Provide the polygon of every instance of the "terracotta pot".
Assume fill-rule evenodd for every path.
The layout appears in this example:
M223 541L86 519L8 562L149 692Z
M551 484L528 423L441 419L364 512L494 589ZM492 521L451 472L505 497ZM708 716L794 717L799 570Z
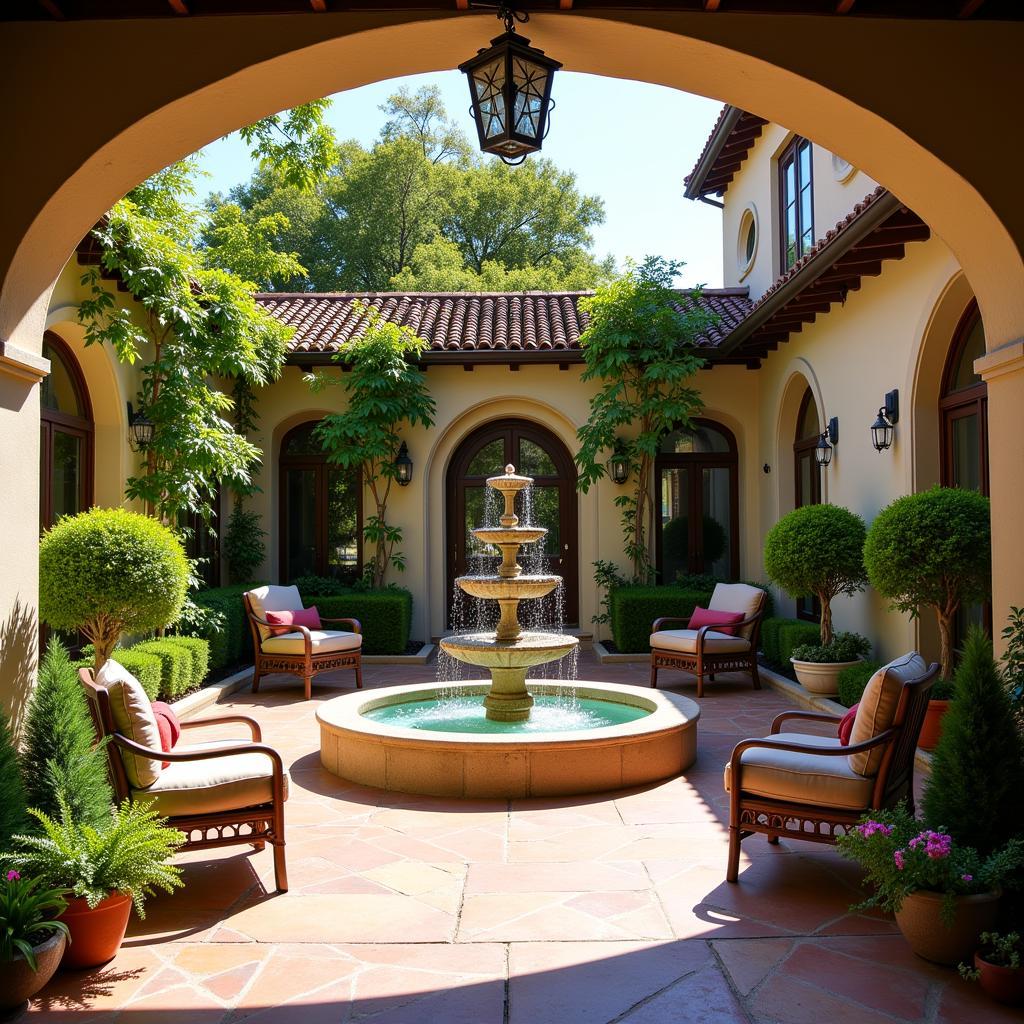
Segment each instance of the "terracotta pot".
M68 925L71 939L61 963L62 967L75 969L98 966L111 960L117 953L124 938L132 906L129 896L118 893L113 893L97 905L95 909L90 909L84 897L68 899L68 906L60 919Z
M942 720L950 705L950 700L933 700L929 701L918 741L918 747L925 750L932 750L937 746L941 736Z
M980 953L975 953L974 962L975 967L980 973L979 983L984 991L995 1001L1010 1005L1019 1005L1024 1003L1024 967L1012 968L992 964L983 959Z
M799 661L791 658L791 662L798 680L808 692L820 695L835 695L838 691L838 676L845 669L864 660L859 658L853 661L838 663L823 663Z
M65 946L66 938L62 932L56 932L45 941L34 947L37 969L33 971L26 960L19 955L14 960L0 963L0 1015L9 1016L12 1012L25 1006L28 1000L45 986L57 969Z
M896 916L897 925L914 952L923 958L936 963L952 966L969 961L977 945L982 932L992 930L995 923L1000 894L994 892L955 897L956 910L952 926L946 926L941 917L943 894L922 890L908 894Z

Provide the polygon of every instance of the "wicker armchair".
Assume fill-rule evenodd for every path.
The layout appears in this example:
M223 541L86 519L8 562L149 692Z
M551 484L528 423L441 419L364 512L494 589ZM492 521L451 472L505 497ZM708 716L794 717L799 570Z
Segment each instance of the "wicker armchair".
M264 586L245 593L242 598L252 633L255 660L252 691L257 693L261 676L271 673L293 674L303 678L305 699L311 699L312 677L322 672L343 668L354 668L357 689L362 688L361 667L361 625L358 620L350 618L321 619L324 624L348 624L349 630L311 630L304 626L271 624L265 617L267 612L301 610L303 606L296 586Z
M730 632L719 631L713 624L695 630L665 628L672 623L687 623L685 618L662 617L654 621L651 632L651 687L657 687L658 669L667 668L693 673L697 680L697 698L703 698L705 677L713 681L717 671L741 671L750 673L754 689L761 689L757 663L757 651L766 595L762 589L744 584L717 584L711 598L709 612L744 613L741 621L720 624Z
M889 808L906 799L913 809L913 775L915 751L931 688L940 666L934 663L927 668L920 656L913 652L879 669L870 681L858 709L849 745L843 747L838 738L780 731L790 721L840 722L839 716L816 712L787 711L774 718L769 737L740 741L725 768L724 785L730 796L728 882L737 882L741 841L754 833L764 833L773 844L782 836L833 845L838 833L850 830L869 809Z
M287 798L289 777L277 750L261 743L261 729L255 720L245 715L229 715L181 722L182 731L191 731L212 725L241 724L248 728L252 742L230 741L177 746L171 751L154 750L135 742L117 730L107 688L95 682L91 670L82 668L78 675L86 692L98 740L107 739L106 752L115 799L144 802L187 836L182 850L205 849L246 843L262 851L268 841L273 847L276 889L284 893L288 888L285 854L284 804ZM122 757L134 755L169 764L153 787L132 788Z

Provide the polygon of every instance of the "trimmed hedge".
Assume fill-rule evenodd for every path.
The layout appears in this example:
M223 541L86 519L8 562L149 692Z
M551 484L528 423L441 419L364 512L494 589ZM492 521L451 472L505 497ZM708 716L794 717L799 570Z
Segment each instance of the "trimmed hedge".
M253 659L251 632L246 618L242 601L242 594L260 584L250 583L203 590L194 595L193 600L198 606L221 615L224 619L220 630L211 630L198 634L209 642L209 670L213 671L238 664L251 663Z
M399 655L405 653L410 637L413 599L410 591L400 588L389 588L375 591L352 592L333 596L304 595L303 600L307 606L316 605L322 618L350 617L359 620L362 628L363 641L362 652L368 655Z
M110 657L119 663L137 679L150 699L158 699L161 691L162 673L162 662L156 655L133 648L115 648ZM76 674L80 668L93 669L94 659L90 646L83 650L84 658L73 663Z
M761 634L761 648L768 664L774 668L785 673L792 674L792 667L789 660L794 648L806 643L818 643L820 639L820 629L817 624L803 620L781 617L770 617L763 620Z
M609 596L609 607L613 639L618 650L625 653L648 652L652 623L656 618L670 616L688 619L696 605L708 606L714 587L712 582L705 588L666 586L623 586L612 589ZM771 594L766 590L766 614L771 615L773 603ZM752 583L751 585L765 589L762 584Z
M137 644L134 649L154 656L161 661L161 681L158 698L165 701L172 701L191 688L192 676L193 654L186 648L169 642L165 639L156 639Z
M189 652L191 659L191 669L189 689L200 688L204 683L208 674L210 655L210 642L203 638L182 636L168 636L162 638L162 642L178 646Z
M837 701L848 708L859 702L868 683L873 675L882 664L878 662L866 661L861 663L847 667L839 673L837 682L838 692Z

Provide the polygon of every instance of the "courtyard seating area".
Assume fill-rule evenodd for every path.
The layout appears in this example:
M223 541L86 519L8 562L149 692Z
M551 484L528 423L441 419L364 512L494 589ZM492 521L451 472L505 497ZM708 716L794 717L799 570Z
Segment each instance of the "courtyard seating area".
M204 714L245 713L259 720L264 741L280 751L291 780L286 816L289 893L275 895L273 857L242 846L182 854L185 888L150 900L145 922L134 919L119 955L104 968L59 974L33 1004L28 1020L151 1021L206 1024L244 1020L312 1024L349 1021L542 1024L794 1022L1000 1022L1020 1019L948 970L916 958L886 915L849 911L860 898L860 869L829 847L783 839L774 847L756 835L743 844L738 886L725 882L729 804L721 775L736 742L768 733L772 719L794 705L770 686L753 692L748 674L719 673L702 706L697 762L683 776L645 788L579 797L465 801L396 794L346 783L320 767L315 714L325 701L353 687L351 669L317 675L311 701L298 700L293 677L267 675L258 694L236 691ZM586 651L580 657L580 677L647 688L647 664L601 665ZM433 681L436 668L372 665L363 673L366 688ZM671 672L659 684L692 697L693 678ZM210 736L237 735L225 725Z

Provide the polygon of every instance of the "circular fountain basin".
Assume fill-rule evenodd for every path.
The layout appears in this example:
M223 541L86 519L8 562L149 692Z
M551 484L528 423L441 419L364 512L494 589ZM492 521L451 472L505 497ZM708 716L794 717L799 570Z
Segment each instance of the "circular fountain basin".
M465 593L477 598L501 600L541 598L550 593L561 581L561 577L554 575L525 575L503 578L496 576L468 576L458 577L455 582Z
M526 668L556 660L572 651L578 644L578 638L569 635L526 631L515 640L505 641L496 640L494 632L456 635L442 639L439 644L444 651L461 662L489 668Z
M529 681L536 700L565 708L576 701L599 713L601 704L611 705L606 711L632 720L589 728L533 730L530 723L487 723L494 731L478 732L475 717L471 728L459 732L457 723L438 731L399 724L393 718L432 712L425 702L462 704L468 697L481 701L490 689L490 680L472 680L448 686L418 684L343 695L324 704L317 712L321 733L321 762L328 771L352 782L398 792L465 798L571 795L643 785L680 774L696 760L699 706L688 698L669 692L608 683Z

